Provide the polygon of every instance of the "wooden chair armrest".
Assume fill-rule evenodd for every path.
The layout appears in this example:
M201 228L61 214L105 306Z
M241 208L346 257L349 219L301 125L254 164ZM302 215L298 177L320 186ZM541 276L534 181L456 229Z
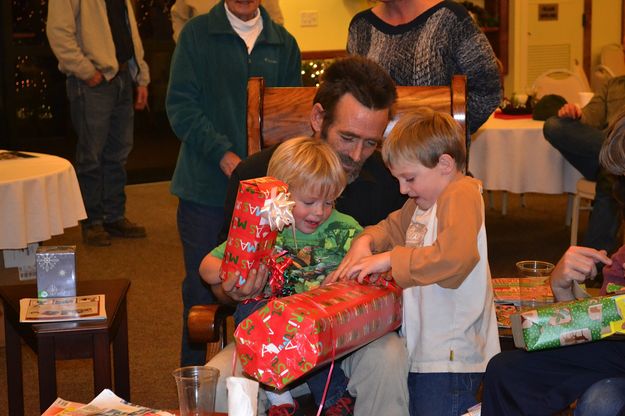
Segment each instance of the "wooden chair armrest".
M226 333L226 319L234 313L235 305L212 304L207 305L196 305L191 308L187 320L189 336L192 342L201 343L206 343L222 341L222 347L226 345L227 340Z

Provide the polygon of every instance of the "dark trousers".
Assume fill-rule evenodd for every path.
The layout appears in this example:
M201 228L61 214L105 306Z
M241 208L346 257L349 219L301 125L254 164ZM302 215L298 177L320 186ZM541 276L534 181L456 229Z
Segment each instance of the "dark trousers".
M408 378L409 404L410 416L455 416L464 414L467 409L478 403L476 398L484 373L416 373L410 372Z
M217 302L210 288L204 282L199 274L199 266L202 260L216 245L216 236L222 226L224 214L221 207L212 207L180 199L177 212L177 223L183 250L185 269L185 275L182 285L183 312L182 317L181 366L202 365L206 363L206 343L197 344L189 342L187 320L190 308L195 305L204 304L213 304Z
M133 99L133 79L126 69L109 81L103 80L98 86L90 87L83 81L72 76L68 77L66 85L70 106L72 122L78 138L75 162L76 171L87 215L86 225L114 222L124 218L126 197L125 190L127 177L125 167L127 159L133 145L133 124L134 120Z
M565 408L582 396L589 387L603 379L625 377L625 342L606 340L555 349L530 352L520 350L503 352L492 358L488 365L484 378L484 386L481 416L551 415Z
M587 230L582 240L581 245L612 253L618 247L617 236L620 223L620 216L618 212L618 204L613 197L611 184L609 176L599 165L599 153L605 137L604 132L575 120L567 118L551 117L545 122L543 130L544 136L548 142L562 154L564 158L576 168L586 179L597 182L596 194Z

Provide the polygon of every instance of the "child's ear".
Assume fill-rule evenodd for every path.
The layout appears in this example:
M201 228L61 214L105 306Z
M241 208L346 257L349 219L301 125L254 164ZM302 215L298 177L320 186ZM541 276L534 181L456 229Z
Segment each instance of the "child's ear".
M439 159L437 166L438 166L442 173L447 174L451 174L455 172L456 170L456 163L454 158L450 155L445 153L440 156Z
M325 111L320 103L315 103L312 109L310 119L311 125L313 129L316 137L320 133L322 128Z

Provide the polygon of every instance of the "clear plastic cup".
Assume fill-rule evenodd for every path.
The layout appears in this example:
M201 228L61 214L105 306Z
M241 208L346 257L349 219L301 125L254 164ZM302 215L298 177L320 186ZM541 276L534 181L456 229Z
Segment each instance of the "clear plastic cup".
M554 301L549 285L549 278L554 267L553 263L535 260L524 260L516 263L519 280L519 292L521 309L533 309L537 307L548 305Z
M176 369L172 373L176 382L179 402L180 416L210 416L214 412L216 388L219 377L219 370L213 367L201 366L189 366Z

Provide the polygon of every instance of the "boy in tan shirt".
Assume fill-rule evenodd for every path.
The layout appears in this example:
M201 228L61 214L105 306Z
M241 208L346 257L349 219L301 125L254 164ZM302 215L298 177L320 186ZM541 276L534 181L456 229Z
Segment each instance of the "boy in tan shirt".
M401 333L406 339L409 355L409 372L410 414L460 414L477 402L475 396L489 359L500 350L487 255L484 209L480 182L463 174L466 161L466 151L459 127L450 115L423 108L401 118L382 147L383 159L393 175L399 180L400 191L410 197L403 207L376 225L367 227L354 242L332 279L355 278L362 282L365 276L392 270L392 277L404 290L404 318Z

